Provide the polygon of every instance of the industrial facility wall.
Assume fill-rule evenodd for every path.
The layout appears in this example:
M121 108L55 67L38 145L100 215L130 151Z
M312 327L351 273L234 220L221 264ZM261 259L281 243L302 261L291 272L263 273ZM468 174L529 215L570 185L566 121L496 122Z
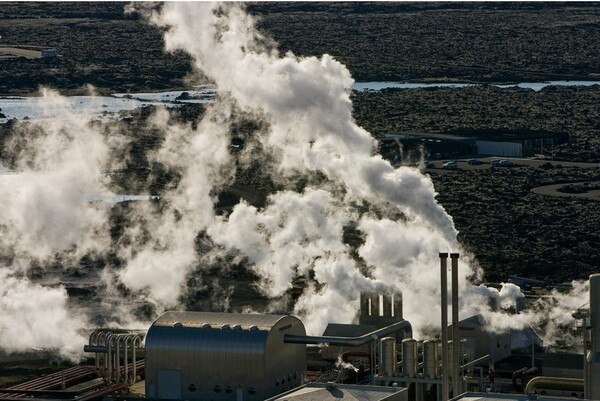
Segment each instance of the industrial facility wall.
M146 393L148 398L167 399L179 398L194 401L205 400L209 394L212 400L235 400L240 387L244 393L244 399L253 400L262 400L265 378L265 347L268 330L234 330L187 328L174 328L158 327L148 334L146 341Z
M161 399L182 399L197 401L209 399L214 401L237 400L261 400L278 394L302 384L306 369L306 346L302 344L285 344L284 339L285 334L306 335L305 329L301 321L293 317L283 316L270 327L235 327L227 325L217 327L202 325L187 321L182 324L167 325L157 321L150 329L146 338L146 394L148 398Z

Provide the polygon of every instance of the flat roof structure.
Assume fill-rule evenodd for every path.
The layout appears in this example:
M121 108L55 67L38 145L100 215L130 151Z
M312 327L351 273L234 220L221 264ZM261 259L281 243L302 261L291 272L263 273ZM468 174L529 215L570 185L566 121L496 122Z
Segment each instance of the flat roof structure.
M573 401L574 397L562 397L540 396L535 395L534 397L530 398L525 394L516 394L494 393L467 392L450 399L450 401L557 401L568 400Z
M353 385L330 383L309 383L264 401L406 401L408 396L408 392L406 388L400 387L388 387L365 385Z

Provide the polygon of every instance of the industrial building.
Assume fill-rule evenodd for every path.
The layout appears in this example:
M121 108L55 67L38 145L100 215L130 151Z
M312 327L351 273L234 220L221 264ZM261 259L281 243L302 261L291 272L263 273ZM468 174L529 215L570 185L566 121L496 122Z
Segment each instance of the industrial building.
M525 132L506 130L464 130L446 134L439 134L403 131L386 134L379 144L379 152L387 159L391 161L418 161L422 156L426 159L452 159L476 155L506 157L529 157L538 154L551 154L554 147L569 142L570 138L567 133L541 132Z
M262 400L299 386L304 382L306 367L306 346L284 343L284 335L306 335L303 323L295 317L275 315L188 312L167 312L157 319L149 329L145 340L146 362L146 397L154 399L183 399L195 401L205 400L208 393L213 400Z
M323 336L308 336L300 319L286 315L246 314L172 311L164 313L151 325L146 334L97 331L92 333L84 350L94 354L95 366L78 366L0 391L0 401L26 397L29 401L65 400L78 401L99 400L110 395L114 399L130 400L134 399L208 401L328 401L371 401L525 400L548 394L566 399L581 398L600 400L600 326L595 323L600 315L600 273L590 276L590 308L581 308L573 312L574 321L581 321L584 354L549 354L542 356L545 364L540 373L537 358L525 359L525 365L512 373L512 378L494 374L495 364L510 354L514 343L511 333L485 333L479 317L458 318L458 254L440 253L441 294L441 335L422 340L413 339L411 324L402 318L402 297L398 294L361 294L361 310L357 325L331 325ZM319 373L311 372L311 358L320 358ZM312 352L316 349L338 352L336 362L326 353ZM513 392L521 390L523 394L497 394L492 392L508 388ZM457 325L448 325L448 309ZM526 333L534 346L538 343L531 332ZM354 359L362 360L360 369ZM451 263L448 281L448 258Z
M467 155L472 155L477 153L476 142L475 138L452 135L402 131L386 134L384 138L380 140L379 147L379 151L383 157L393 162L403 160L418 161L422 156L427 159L452 159Z
M570 139L568 133L535 132L527 133L504 130L495 130L492 132L487 132L485 137L478 136L476 144L478 154L483 155L509 157L530 157L536 154L553 153L553 148L564 143L568 143Z

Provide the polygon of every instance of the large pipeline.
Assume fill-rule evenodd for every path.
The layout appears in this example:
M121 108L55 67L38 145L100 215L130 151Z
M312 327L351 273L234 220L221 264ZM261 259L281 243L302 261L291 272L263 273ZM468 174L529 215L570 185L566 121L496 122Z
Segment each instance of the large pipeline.
M404 320L393 324L358 337L325 336L316 336L298 335L286 334L284 337L284 343L307 344L316 344L327 343L331 345L354 346L364 345L370 341L376 340L382 337L390 335L399 331L404 331L405 335L405 338L412 338L412 327L408 321Z
M538 387L543 386L549 386L553 389L571 391L583 391L584 387L584 383L583 379L567 378L557 377L541 376L537 376L528 382L525 389L525 393L528 394L535 392Z
M137 363L138 353L143 350L141 335L135 334L115 334L105 331L95 331L90 334L89 343L83 347L85 352L94 352L96 357L95 367L103 377L107 383L120 383L131 384L135 383L137 374ZM131 366L131 376L129 372ZM129 363L130 358L132 362Z

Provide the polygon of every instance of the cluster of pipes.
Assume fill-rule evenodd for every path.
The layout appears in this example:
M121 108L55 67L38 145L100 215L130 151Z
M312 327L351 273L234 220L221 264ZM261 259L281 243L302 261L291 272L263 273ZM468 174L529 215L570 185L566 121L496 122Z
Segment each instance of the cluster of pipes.
M534 378L528 382L525 392L529 394L534 392L539 388L550 385L551 386L571 390L579 390L583 389L584 399L595 400L600 400L600 326L599 322L600 310L600 274L594 274L589 277L590 294L589 309L580 308L573 312L572 316L576 319L582 321L583 345L583 379L579 379L560 377L553 377L539 376ZM588 348L588 338L590 343Z
M466 369L490 359L489 355L464 363L459 351L460 341L448 340L448 306L447 253L440 253L441 285L441 341L433 340L427 340L421 343L411 338L406 338L401 341L402 355L402 362L397 362L396 338L392 337L382 338L379 343L379 374L374 380L383 383L392 382L407 386L414 383L416 400L419 401L435 387L438 400L447 401L449 396L449 385L452 384L452 394L455 396L465 391L465 383L460 374ZM450 257L452 261L451 269L452 285L452 339L459 339L458 280L458 253L451 253ZM419 365L418 353L420 345L423 361Z
M444 375L440 359L440 355L442 351L441 342L437 340L427 340L420 342L411 338L404 339L401 343L401 350L402 360L399 364L397 360L396 339L392 337L381 338L379 345L379 372L374 381L384 384L396 383L407 387L415 383L415 399L419 401L424 399L436 386L435 392L438 396L438 400L442 399L443 395L440 389L443 385ZM453 372L446 372L446 379L453 384L456 384L458 388L454 394L461 394L466 388L465 377L460 376L465 369L472 371L472 366L489 360L489 355L475 360L470 360L470 355L466 358L466 354L458 355L454 359L453 349L454 343L451 339L447 344L448 366L455 366L455 361L459 368L459 376L454 376ZM480 388L483 387L483 369L479 368L480 372L479 383ZM422 353L422 363L419 363L419 353Z
M116 334L106 331L95 331L90 334L89 340L89 344L84 346L84 352L95 352L95 364L97 371L101 374L106 384L121 383L130 385L135 383L137 376L137 359L143 351L143 344L142 337L138 334Z

